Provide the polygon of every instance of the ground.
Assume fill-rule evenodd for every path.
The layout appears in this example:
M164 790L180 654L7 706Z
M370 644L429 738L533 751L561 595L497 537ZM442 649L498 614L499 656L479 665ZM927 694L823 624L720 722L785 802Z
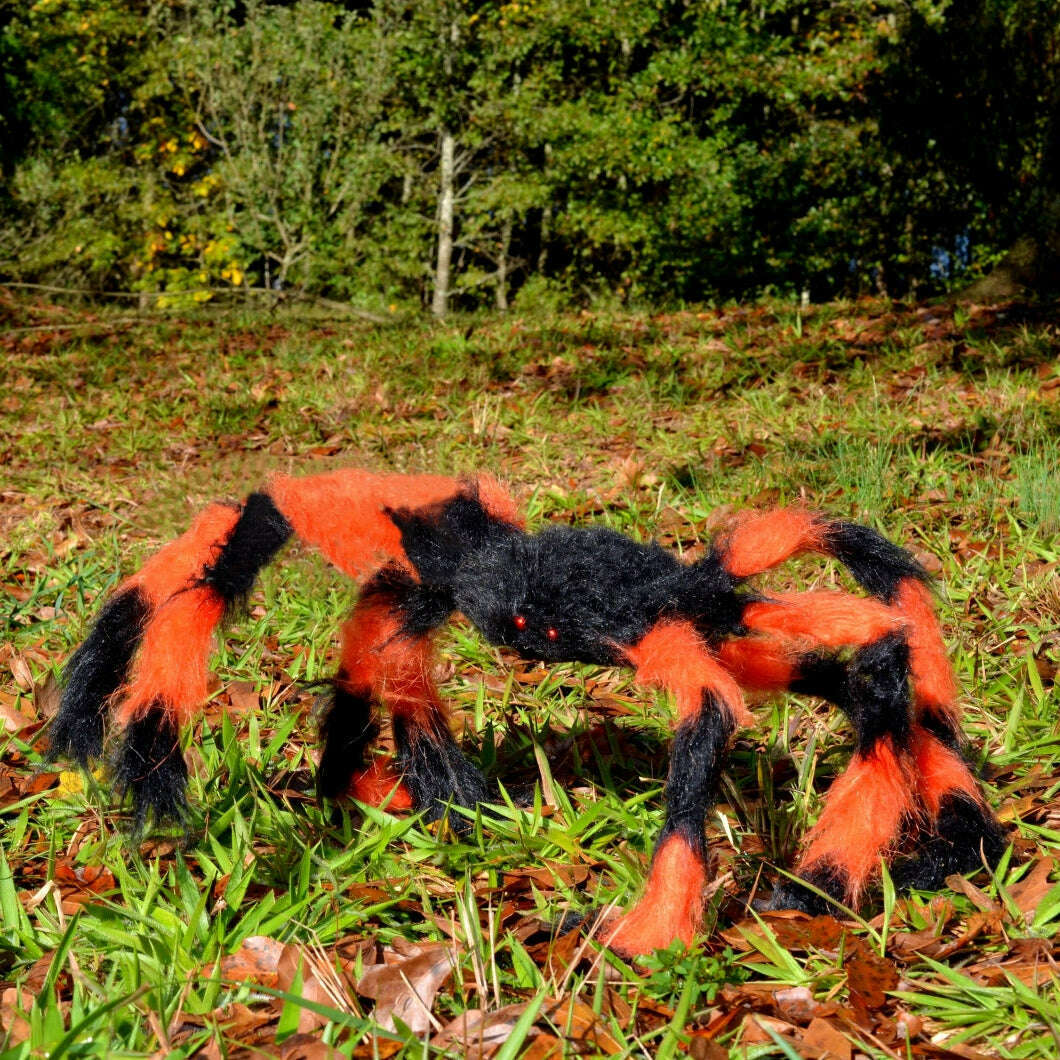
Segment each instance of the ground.
M669 313L598 313L375 323L223 314L146 319L0 296L0 586L0 721L0 815L0 1026L11 1055L325 1055L329 1044L358 1056L799 1056L1054 1057L1059 1046L1060 746L1054 683L1060 654L1060 339L1054 309L861 303L797 309L776 304ZM962 680L969 749L1013 838L1011 859L935 895L895 896L888 887L855 918L753 915L747 901L786 864L850 747L850 730L821 704L790 698L757 706L758 726L740 733L709 834L714 874L705 933L693 948L630 966L574 932L554 937L558 919L634 898L661 821L669 708L635 690L627 671L518 664L459 624L441 640L442 684L475 758L530 809L502 811L457 841L410 817L318 807L313 792L313 701L334 665L335 632L353 591L318 560L294 548L265 577L214 659L216 691L188 742L193 810L188 833L168 828L135 843L106 783L42 759L44 721L55 706L55 676L108 591L210 499L243 496L273 470L317 471L352 463L375 469L458 472L487 467L524 492L533 523L599 521L694 556L725 509L799 500L873 525L909 547L939 579L941 617ZM831 584L839 575L828 565L805 561L772 584Z

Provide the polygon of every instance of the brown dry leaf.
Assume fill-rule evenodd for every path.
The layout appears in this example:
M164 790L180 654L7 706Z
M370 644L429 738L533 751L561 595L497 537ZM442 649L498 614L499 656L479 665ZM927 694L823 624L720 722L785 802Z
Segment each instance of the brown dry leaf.
M1016 905L1029 921L1033 919L1040 902L1051 889L1049 876L1056 868L1056 861L1051 858L1041 858L1021 880L1009 888L1009 892Z
M54 674L50 671L43 681L37 682L33 691L34 706L38 719L51 719L58 711L62 695L62 690Z
M803 1036L802 1041L806 1054L826 1060L851 1060L852 1050L850 1040L830 1023L819 1018L812 1021Z
M285 947L283 943L269 937L261 936L249 936L236 952L223 958L221 962L221 974L223 978L235 981L251 980L265 986L274 987L278 984L278 966Z
M814 997L812 991L805 987L793 987L775 991L773 997L777 1012L780 1017L793 1023L806 1023L820 1014L820 1010L824 1008Z
M529 1046L520 1053L520 1060L558 1060L567 1054L564 1048L564 1041L549 1034L540 1033L531 1042Z
M322 1042L317 1035L306 1033L299 1033L283 1041L278 1054L281 1060L328 1060L343 1055L333 1046Z
M891 961L876 954L862 944L846 962L847 979L852 1001L859 1000L869 1009L880 1009L886 1002L885 992L896 989L900 978L896 967Z
M546 861L544 867L530 868L504 873L504 887L514 887L522 880L532 881L540 889L548 891L555 890L558 885L564 885L570 887L579 885L587 881L591 873L588 866L581 864L571 865L558 862L550 862Z
M927 927L916 932L893 932L888 941L888 951L900 957L906 957L916 953L932 956L936 956L943 946L933 927Z
M558 1001L547 1010L545 1014L550 1022L562 1035L565 1041L577 1041L583 1047L579 1051L588 1051L595 1055L602 1053L606 1055L615 1055L621 1051L619 1045L605 1028L600 1024L600 1018L591 1007L575 997L571 997L568 1001Z
M64 857L55 864L54 880L60 890L63 911L68 914L73 914L82 906L102 894L116 890L117 884L113 873L105 867L96 865L76 865Z
M34 683L31 671L27 660L25 656L21 654L17 654L11 659L10 666L13 679L20 689L26 692L32 691Z
M297 996L314 1003L353 1012L357 1011L354 1001L347 994L345 985L324 954L311 952L307 947L294 944L287 944L280 955L277 965L277 987L281 990L292 993L296 991L297 985L296 981L301 975L301 986ZM327 1017L302 1006L299 1010L298 1035L307 1034L327 1024Z
M741 1045L762 1044L774 1044L775 1040L773 1034L783 1037L789 1044L793 1044L791 1033L796 1029L786 1021L776 1018L759 1014L748 1014L744 1020L739 1040Z
M961 875L954 874L946 878L945 883L951 890L958 891L968 897L979 910L985 913L1000 914L1000 907L981 890Z
M548 974L560 981L565 976L571 964L583 951L584 941L580 930L572 930L566 933L527 947L527 953L539 966L546 969Z
M33 773L24 779L21 785L22 796L36 795L53 787L58 783L60 776L59 772L44 771Z
M995 934L1001 930L1001 912L971 914L968 919L964 930L959 936L939 948L936 956L939 960L947 957L958 951L983 934Z
M728 1060L730 1054L729 1050L699 1033L694 1031L688 1046L688 1054L695 1060Z
M36 719L16 707L16 697L6 693L0 693L0 723L4 730L12 734L20 732L34 723Z
M33 1003L33 999L29 992L15 988L7 988L0 993L0 1031L4 1031L8 1044L17 1044L27 1041L30 1037L31 1031L30 1026L23 1014L28 1013Z
M815 916L808 919L781 917L775 914L768 914L767 919L770 927L780 944L788 949L807 951L812 949L823 950L834 950L838 948L845 930L840 922L831 916L823 915Z
M251 1044L261 1039L258 1032L278 1019L281 1003L275 1000L266 1007L252 1009L245 1004L233 1003L213 1013L213 1018L224 1031L227 1037L245 1044Z
M366 968L356 987L358 993L374 999L376 1003L374 1018L383 1027L390 1030L396 1029L394 1019L399 1019L417 1034L422 1034L432 1026L431 1008L438 990L450 978L456 967L456 957L451 948L441 943L432 943L419 946L409 946L405 955L399 955L391 951L384 953L384 963Z
M486 1012L481 1009L469 1010L461 1014L439 1031L430 1041L431 1047L440 1050L460 1046L460 1055L473 1060L487 1057L507 1040L526 1007L526 1002L505 1006L492 1012ZM539 1033L535 1028L531 1028L530 1037Z
M253 683L242 681L237 681L230 684L227 690L230 703L228 712L234 714L240 714L257 711L260 705L260 696Z

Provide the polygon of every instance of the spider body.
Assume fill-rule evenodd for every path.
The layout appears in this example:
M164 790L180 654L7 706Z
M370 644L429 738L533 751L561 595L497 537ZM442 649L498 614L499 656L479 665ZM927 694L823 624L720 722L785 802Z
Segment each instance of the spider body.
M886 859L899 882L926 888L1001 855L1004 836L959 751L955 682L932 609L924 572L910 555L869 529L790 508L738 517L695 564L605 528L525 530L517 508L498 482L346 471L300 479L279 476L240 506L215 505L119 588L68 665L63 703L52 729L52 750L86 763L102 754L104 720L113 704L124 735L113 768L119 790L131 793L137 819L182 815L186 775L178 733L206 697L206 666L216 626L249 592L259 571L294 534L362 584L359 602L345 624L332 702L322 718L318 791L328 799L347 795L440 816L451 803L471 807L489 799L485 780L457 746L431 675L433 633L459 611L488 639L529 659L630 666L639 684L669 689L678 714L666 790L667 812L642 898L602 927L607 943L632 955L693 937L698 922L707 870L705 828L731 734L750 720L742 692L796 691L828 699L843 711L855 731L850 767L834 784L794 868L800 880L775 887L773 905L826 912L830 899L855 905ZM767 594L749 580L802 551L828 555L843 563L868 595L831 591ZM392 765L370 752L380 707L391 714L396 750Z

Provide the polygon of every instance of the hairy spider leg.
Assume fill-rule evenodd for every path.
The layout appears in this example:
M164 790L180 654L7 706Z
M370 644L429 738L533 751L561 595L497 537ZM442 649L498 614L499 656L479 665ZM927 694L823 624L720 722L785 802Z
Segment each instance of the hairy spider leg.
M830 787L820 818L805 838L795 870L800 878L839 901L855 907L863 891L878 869L880 859L894 852L904 825L918 816L910 741L912 718L906 621L901 614L879 601L834 591L783 594L750 604L743 617L748 630L787 641L794 663L789 688L835 702L846 715L855 729L856 746L847 769ZM821 912L831 909L829 902L798 883L783 883L774 891L773 906Z
M67 755L83 766L102 755L105 717L111 700L127 681L132 660L140 645L148 622L169 598L193 585L200 577L215 546L229 534L239 515L238 508L214 504L201 513L187 532L161 549L139 572L121 583L102 609L88 636L72 656L64 670L62 702L49 732L51 756Z
M702 917L703 888L707 878L706 821L713 803L729 740L736 727L750 721L739 686L717 661L690 622L666 619L655 625L637 644L624 650L627 658L634 667L637 683L668 689L674 696L678 719L666 788L667 810L664 825L657 842L643 895L629 911L603 924L603 941L619 952L638 956L669 945L677 938L690 945Z
M440 817L449 803L472 807L486 799L485 781L460 750L449 729L448 716L432 677L433 653L432 634L410 618L416 614L413 602L422 589L409 572L393 566L366 584L360 601L343 629L343 658L336 680L336 697L321 723L324 745L318 778L321 794L332 798L345 793L372 804L386 802L394 809L423 808L431 819ZM375 704L386 708L391 714L396 748L396 768L377 757L367 761L365 750L379 729L372 715Z
M904 827L920 818L913 747L913 716L906 617L879 601L835 591L781 594L749 604L743 616L753 644L757 636L767 641L766 672L757 671L754 656L741 645L722 645L721 657L748 685L762 687L773 677L792 690L826 698L841 708L855 729L856 747L846 771L833 783L818 821L806 836L796 870L800 878L839 901L855 906L883 857L893 855ZM799 883L784 883L774 892L773 907L827 911L831 904Z
M158 819L183 817L186 807L185 793L187 770L179 745L180 730L190 722L208 696L209 661L218 624L248 595L261 568L267 565L291 535L292 529L266 493L252 493L240 507L215 506L206 510L227 512L228 520L218 518L214 535L194 535L181 550L182 568L167 560L168 545L149 561L133 579L156 604L144 629L139 651L115 717L124 733L113 764L115 786L120 794L131 793L137 829L142 827L150 810Z
M799 508L737 515L719 548L726 568L738 578L760 573L797 554L809 551L833 557L844 565L863 588L903 618L912 691L912 723L905 760L913 763L908 769L885 753L877 776L907 774L903 783L914 783L920 811L921 853L902 868L902 878L911 886L936 887L948 872L967 871L985 861L995 863L1004 848L1003 832L960 753L958 687L934 609L926 572L910 554L869 528L850 523L828 521ZM738 640L722 652L752 688L755 681L781 688L785 672L792 664L783 649L766 649L758 659ZM825 617L815 613L814 622Z
M473 490L484 504L507 518L515 506L499 484L487 477L470 482L439 476L377 475L352 469L299 479L276 476L266 492L252 493L243 505L211 505L184 535L164 547L120 587L102 611L91 633L67 665L63 702L51 732L51 754L69 754L83 764L102 753L104 720L110 702L120 703L115 718L125 731L112 768L118 793L131 793L138 828L152 811L157 818L181 818L185 809L186 767L179 749L179 731L207 698L208 662L218 624L248 595L258 574L293 533L318 548L345 573L359 579L387 560L404 560L401 534L388 513L391 507L415 508L439 503Z

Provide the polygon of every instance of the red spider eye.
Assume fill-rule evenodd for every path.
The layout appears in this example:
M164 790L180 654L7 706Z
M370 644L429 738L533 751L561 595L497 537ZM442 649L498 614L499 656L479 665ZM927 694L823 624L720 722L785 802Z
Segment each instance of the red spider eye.
M527 622L526 617L522 615L515 615L513 618L513 625L519 630L525 629Z
M547 629L547 636L550 641L554 641L558 639L559 635L558 630L552 626Z

